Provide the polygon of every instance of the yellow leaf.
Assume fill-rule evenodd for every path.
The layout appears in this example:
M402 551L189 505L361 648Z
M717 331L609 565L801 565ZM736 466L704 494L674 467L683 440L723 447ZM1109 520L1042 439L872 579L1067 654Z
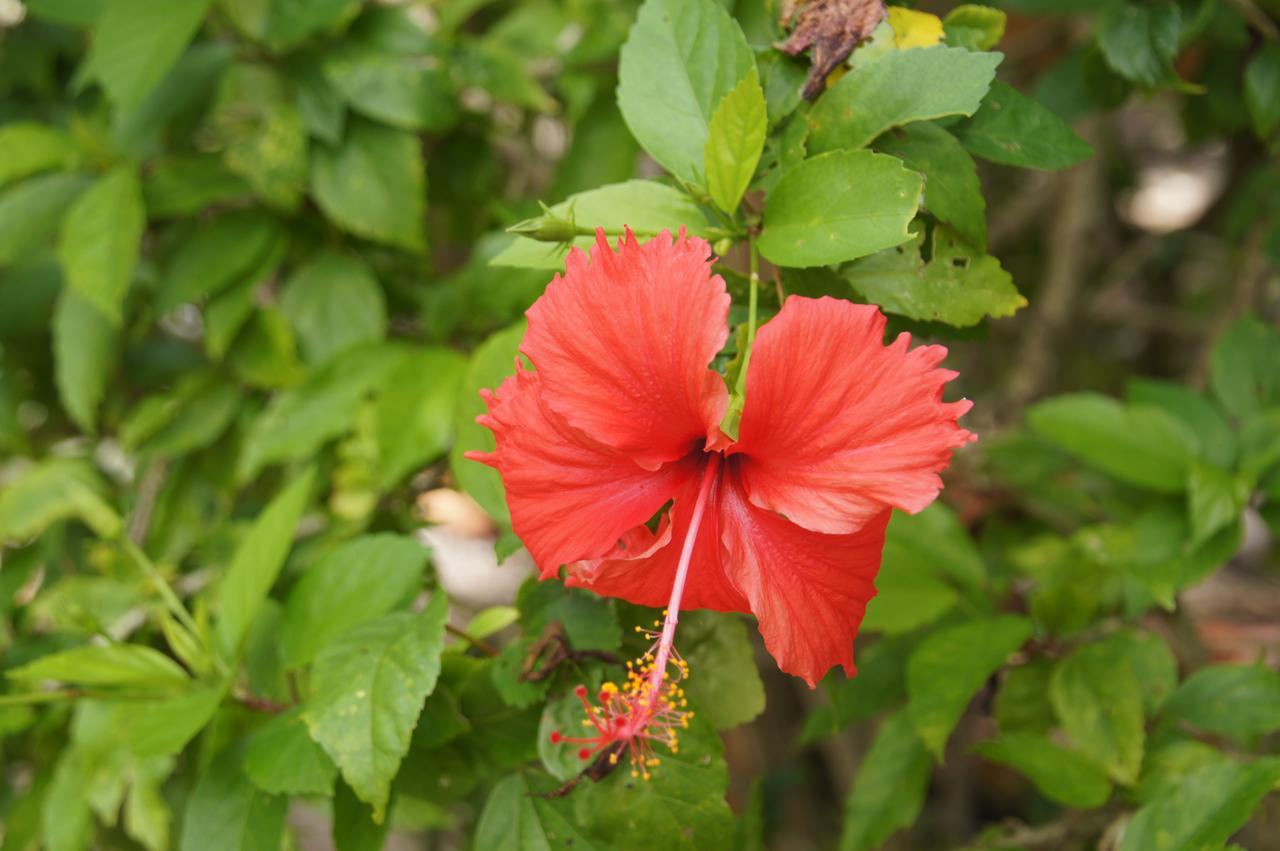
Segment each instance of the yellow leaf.
M917 47L927 47L939 44L943 40L944 31L941 19L934 15L896 6L888 9L888 21L894 32L896 45L900 49L907 49Z

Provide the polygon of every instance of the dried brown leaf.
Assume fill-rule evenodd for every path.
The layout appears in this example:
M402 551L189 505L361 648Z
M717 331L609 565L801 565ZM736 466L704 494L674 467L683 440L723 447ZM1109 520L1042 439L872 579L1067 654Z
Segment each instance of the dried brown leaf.
M826 79L831 72L844 61L857 46L868 38L887 13L884 0L806 0L798 9L794 28L786 41L777 47L792 56L811 48L810 69L803 91L804 97L810 101L823 91ZM793 15L794 10L784 13L783 21L784 26Z

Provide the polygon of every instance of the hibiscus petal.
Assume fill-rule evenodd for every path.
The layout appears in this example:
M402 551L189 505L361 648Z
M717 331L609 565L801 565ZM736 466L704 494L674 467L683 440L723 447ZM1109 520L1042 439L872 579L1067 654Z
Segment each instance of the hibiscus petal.
M555 575L562 564L601 557L614 550L625 533L649 520L698 469L692 462L671 463L656 471L644 470L628 456L602 444L569 425L545 405L539 373L519 368L495 393L484 394L490 411L476 420L493 431L497 448L491 453L468 453L469 457L501 471L514 530L528 548L544 578Z
M577 248L568 255L565 275L556 277L528 312L529 326L521 348L541 375L546 403L569 423L600 442L628 454L649 470L686 455L695 445L716 434L728 400L723 380L707 367L727 338L727 318L730 301L722 279L710 274L710 249L705 241L681 235L675 239L666 231L642 245L628 232L615 254L600 230L591 256Z
M782 671L804 678L811 687L834 665L842 665L848 675L854 675L853 643L868 603L875 595L874 579L879 569L890 510L884 509L854 534L833 535L807 530L772 512L756 507L749 499L740 480L727 471L721 504L727 575L749 601L768 650Z
M671 595L676 571L700 485L701 476L695 475L689 478L675 495L671 510L666 514L656 536L643 526L631 531L626 539L627 556L584 561L569 566L566 585L590 588L600 594L655 608L666 606ZM712 488L695 543L681 606L681 610L710 609L721 611L749 611L747 600L726 578L722 564L723 550L718 503L721 487L718 480Z
M774 319L760 329L750 361L739 443L732 451L746 455L740 464L744 483L753 504L779 513L809 530L834 534L853 533L891 506L916 514L934 500L943 485L938 474L949 464L952 450L977 438L955 423L972 405L967 401L943 403L943 386L957 374L937 367L947 353L945 347L933 345L908 350L911 335L903 333L888 347L883 344L885 317L874 307L828 298L814 299L791 297Z

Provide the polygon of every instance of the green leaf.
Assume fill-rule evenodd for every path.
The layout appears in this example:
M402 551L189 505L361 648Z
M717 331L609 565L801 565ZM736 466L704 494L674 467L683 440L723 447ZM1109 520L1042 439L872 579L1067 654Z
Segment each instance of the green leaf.
M940 225L933 228L929 263L924 262L922 255L925 237L921 230L907 243L889 248L845 266L840 273L858 294L888 312L919 320L941 322L959 327L972 326L989 316L995 318L1010 316L1027 304L997 259L969 247L948 228Z
M1097 808L1107 802L1111 792L1111 785L1105 773L1084 756L1060 746L1040 735L1029 733L1005 733L1000 738L977 745L977 751L988 759L1010 766L1027 776L1045 796L1066 806L1087 809Z
M603 228L610 233L617 233L627 226L639 234L655 234L666 229L675 235L683 225L690 235L703 235L707 229L707 221L701 210L687 194L671 187L648 180L631 180L575 194L550 208L551 213L562 218L571 218L578 227ZM490 261L492 265L557 270L562 270L570 245L518 236ZM584 249L594 246L595 236L578 236L571 244Z
M155 758L135 763L128 792L124 804L123 822L126 834L150 851L167 851L170 847L170 827L171 813L162 791L162 786L172 772L173 762L165 758Z
M1114 647L1117 652L1127 656L1143 696L1144 710L1148 715L1159 711L1178 684L1178 663L1167 643L1157 635L1133 629L1124 629L1107 637L1103 643Z
M230 43L212 40L193 45L183 53L158 84L135 109L116 113L112 122L111 142L115 148L142 157L165 145L165 129L177 120L202 110L216 89L220 77L231 64L234 57L234 49Z
M57 128L33 122L13 122L0 127L0 186L45 171L62 171L76 168L80 159L79 150L70 136Z
M959 599L959 594L949 585L930 575L914 575L896 563L886 561L876 579L877 595L868 605L861 629L865 633L881 632L890 635L904 634L935 622L954 607Z
M1191 546L1196 547L1208 541L1214 534L1239 520L1250 494L1248 483L1225 473L1213 466L1197 460L1192 466L1188 482L1188 512L1192 530Z
M222 0L220 5L235 26L249 38L265 43L277 52L282 52L317 34L339 31L359 11L359 0L242 0Z
M260 791L251 784L241 769L241 754L234 748L223 752L209 767L196 784L187 803L181 834L180 851L226 851L233 848L239 851L278 851L284 834L288 798L281 796L271 796Z
M228 366L242 383L264 389L274 389L298 384L302 376L302 366L298 363L297 348L289 323L275 306L261 306L246 317L247 324L227 359ZM242 453L241 468L251 459ZM353 410L348 416L356 416Z
M572 848L576 851L605 851L605 846L598 845L582 835L554 802L537 796L531 791L522 774L513 774L498 782L489 794L479 818L472 841L472 848L485 851L548 851L552 848Z
M764 209L764 227L759 242L759 249L768 260L782 266L805 267L838 263L862 257L911 239L907 226L915 215L922 186L920 176L905 169L897 158L865 151L833 151L804 161L787 171L769 195Z
M1127 382L1126 399L1132 405L1145 405L1160 408L1186 425L1197 436L1200 456L1222 470L1230 470L1236 455L1236 438L1222 410L1200 393L1177 383L1137 378Z
M296 708L274 716L251 737L244 752L243 766L245 773L257 788L269 794L290 795L313 795L328 796L333 794L337 768L322 748L311 739L301 716L301 709Z
M227 364L241 382L259 388L274 389L298 384L304 373L296 355L296 343L291 327L275 305L265 305L250 313L245 321L246 326L238 338L238 343L229 353Z
M1099 394L1080 393L1059 396L1040 403L1028 410L1027 418L1032 430L1098 469L1134 485L1160 492L1178 493L1185 488L1195 449L1195 439L1181 423L1157 408L1142 406L1127 406Z
M195 302L217 295L232 284L245 278L273 251L283 235L275 218L259 210L225 212L210 221L204 222L179 244L166 265L156 300L157 311L166 312L184 303Z
M909 713L904 710L883 722L860 765L844 809L844 823L839 847L841 851L867 851L880 847L896 830L913 824L921 811L931 771L929 755L918 737Z
M333 796L333 838L335 851L382 851L391 827L391 820L385 820L380 824L373 821L371 809L358 799L347 784L339 782Z
M924 207L937 218L949 224L972 246L985 250L987 241L986 206L974 161L962 145L946 130L932 123L920 122L880 136L875 143L876 149L901 158L910 169L924 175Z
M42 248L59 223L67 209L82 192L87 184L85 176L72 173L52 173L33 177L0 190L0 267L7 266Z
M408 474L447 451L454 433L454 423L459 394L468 366L468 360L449 348L420 348L410 353L387 376L377 398L376 406L379 484L384 489L390 489Z
M1004 57L999 53L977 53L961 48L940 46L891 51L848 73L820 97L809 114L809 153L862 148L888 129L910 123L957 115L970 116L978 109L991 84L997 66Z
M695 718L689 729L681 731L679 753L658 752L659 764L651 769L651 780L635 780L625 764L598 783L584 783L565 802L572 807L572 815L565 814L569 822L601 848L624 848L630 851L701 851L731 847L734 821L724 797L728 779L719 736L699 718Z
M185 687L189 681L186 672L168 657L148 647L131 644L89 644L40 657L32 662L7 672L8 678L21 681L53 680L90 686Z
M426 177L419 140L414 134L361 120L348 121L346 137L340 147L319 146L313 159L311 189L316 201L330 221L350 233L378 242L416 252L425 250L424 220L426 201Z
M557 169L554 182L548 191L548 197L560 198L604 185L622 182L633 176L639 148L622 118L612 91L599 95L574 126L569 147Z
M305 361L318 365L356 344L382 340L386 334L387 312L382 289L371 271L356 257L330 250L322 252L290 277L281 293L281 308L296 332Z
M880 572L876 579L877 595L870 603L862 627L863 631L880 631L892 635L906 633L933 622L952 609L960 598L952 583L972 589L981 588L985 578L985 566L971 538L952 511L940 503L935 503L917 516L895 511L888 528Z
M312 136L331 145L339 145L344 135L348 109L332 85L324 77L320 57L314 54L300 53L294 56L290 66L291 76L297 86L297 104L300 116Z
M1243 421L1263 408L1280 404L1280 371L1274 367L1280 360L1280 332L1249 314L1237 321L1219 340L1212 351L1210 383L1213 392L1230 414Z
M1119 784L1130 786L1137 782L1145 741L1143 693L1132 662L1124 646L1116 641L1081 646L1057 666L1050 680L1050 697L1062 727L1083 753L1106 769L1109 776Z
M754 57L738 25L720 5L710 0L646 0L621 50L619 62L618 104L633 136L657 162L686 183L703 183L703 162L710 122L718 104L754 67Z
M123 302L128 291L146 223L140 181L131 167L119 167L100 178L72 204L63 222L59 238L58 254L67 284L115 325L121 325Z
M281 623L281 649L287 666L299 667L308 663L329 644L353 628L408 604L421 588L428 551L412 537L381 533L357 538L342 544L325 555L303 573L286 600Z
M63 750L53 771L53 777L44 793L41 816L41 846L49 851L86 851L90 846L94 833L93 815L87 800L90 780L88 772L91 767L80 750L72 748Z
M951 10L943 19L943 23L947 44L974 50L989 50L995 47L1004 35L1007 17L1005 11L987 6L974 4L963 4Z
M144 184L144 196L149 217L153 220L194 214L213 204L237 200L250 194L249 186L239 177L227 171L220 158L214 155L168 156L150 163Z
M232 343L254 311L254 297L263 278L273 273L283 256L284 245L278 242L276 250L271 252L251 274L210 301L204 311L204 348L212 360L223 360L231 347Z
M97 22L84 73L99 80L119 111L128 111L140 105L173 65L197 31L212 0L172 0L160 6L149 0L109 0Z
M568 781L578 776L591 765L592 757L584 761L580 756L581 745L572 742L552 741L553 732L569 736L579 736L586 717L582 702L572 690L556 697L547 699L542 711L538 731L538 755L544 769L559 781ZM502 691L504 683L495 676L495 682ZM539 693L537 700L543 699L544 695Z
M1098 22L1097 43L1108 65L1121 76L1133 82L1150 87L1168 86L1180 82L1172 65L1178 52L1181 33L1181 10L1175 2L1161 0L1146 6L1125 2L1111 5L1100 17Z
M60 400L68 415L83 432L96 432L97 410L104 396L109 375L115 366L119 337L116 324L74 289L66 288L59 297L52 322L55 374L55 382Z
M1280 406L1251 416L1244 422L1240 432L1240 452L1239 475L1248 483L1256 482L1263 477L1280 462ZM1273 494L1277 492L1274 485L1268 491ZM1267 492L1265 484L1262 489Z
M448 605L444 594L437 593L423 614L400 613L387 615L354 628L324 650L313 667L314 694L306 705L305 718L313 738L327 751L359 798L374 807L374 821L383 821L390 785L409 746L410 737L427 696L433 691L438 676Z
M1259 737L1280 729L1280 674L1259 665L1218 665L1205 668L1188 677L1165 704L1164 711L1170 717L1185 721L1207 732L1228 737L1247 746Z
M231 659L238 656L241 644L277 577L291 546L295 529L308 500L314 478L314 470L309 468L273 499L255 521L239 544L218 590L218 617L216 635L219 647L225 657Z
M106 0L28 0L24 4L28 12L39 18L69 26L85 28L93 25L100 16Z
M225 692L224 686L215 686L156 701L123 703L119 705L122 710L117 720L121 738L129 750L139 757L165 756L178 753L210 722L219 707Z
M369 118L406 130L444 131L456 121L458 114L453 83L449 74L448 59L437 54L407 53L388 50L360 41L348 41L325 57L323 71L325 78L351 109Z
M757 66L767 105L768 123L771 128L778 124L797 109L803 101L801 93L806 76L804 66L780 51L769 51L757 56Z
M950 733L973 697L983 685L1030 636L1031 624L1025 617L1003 616L993 619L973 621L945 628L930 634L911 655L907 671L908 713L924 745L940 760Z
M209 143L221 150L227 170L245 179L256 195L275 207L290 212L298 208L308 177L308 139L304 122L284 79L273 69L264 65L240 62L233 65L223 76L209 123Z
M0 489L0 540L20 541L41 535L51 524L76 516L103 538L110 538L118 534L122 526L122 520L114 508L106 499L101 479L93 468L82 461L66 458L51 458L28 468Z
M1280 127L1280 44L1273 42L1265 42L1249 62L1244 74L1244 97L1256 134L1265 141Z
M754 174L762 152L768 127L765 98L754 67L719 103L709 122L705 153L708 192L717 205L728 214L734 213Z
M507 46L496 38L463 41L449 59L459 85L464 91L469 88L479 89L498 102L549 115L558 111L559 103L547 93L529 66L523 47Z
M149 397L132 410L120 429L120 441L128 448L142 451L153 457L171 457L207 447L219 438L241 407L241 390L237 384L214 372L188 372L172 392Z
M241 482L250 481L265 465L310 457L325 443L349 430L354 422L359 403L385 380L386 376L400 363L403 351L379 344L348 351L344 357L333 360L309 376L304 382L278 394L250 430L237 466L237 475Z
M559 583L539 581L530 577L519 589L516 602L524 632L530 636L539 635L551 622L560 623L573 648L611 651L618 648L622 642L622 631L613 601L602 598L587 590L570 588Z
M913 636L883 638L865 647L859 646L856 658L857 674L851 678L837 672L830 673L823 683L831 699L831 706L820 706L808 716L801 737L801 744L808 744L835 733L852 723L869 719L905 698L905 669L914 641Z
M886 536L885 559L910 563L911 569L920 572L926 571L949 577L964 587L981 589L987 581L987 572L983 558L970 534L953 510L941 502L937 502L915 515L895 511L891 519Z
M995 163L1024 168L1055 170L1071 167L1091 157L1094 151L1068 124L1040 103L997 80L973 117L956 128L956 133L962 145L972 154Z
M765 710L765 690L756 664L754 646L743 621L736 614L696 611L683 614L680 623L681 652L690 666L691 676L683 685L696 711L718 730L725 730L754 720Z
M467 622L466 631L472 638L483 639L499 632L519 621L519 611L512 606L498 605L484 609L478 613Z
M1040 658L1006 671L995 697L994 707L996 720L1002 733L1046 733L1055 726L1056 720L1048 695L1053 666L1049 661Z
M464 379L457 407L456 430L457 436L450 454L450 467L461 488L467 493L492 517L504 526L509 527L510 521L502 479L497 470L465 457L468 451L492 452L495 448L492 431L474 422L487 408L479 393L481 389L495 390L506 377L514 373L518 348L524 336L526 324L522 321L491 336L480 345L473 354Z
M1202 851L1219 848L1246 823L1257 805L1280 781L1280 760L1273 757L1242 764L1223 760L1189 771L1175 786L1142 807L1126 826L1119 847L1119 851Z

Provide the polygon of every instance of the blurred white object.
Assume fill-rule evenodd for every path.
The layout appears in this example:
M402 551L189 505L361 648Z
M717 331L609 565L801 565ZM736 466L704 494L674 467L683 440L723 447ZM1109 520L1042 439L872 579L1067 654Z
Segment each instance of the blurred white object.
M19 0L0 0L0 27L15 27L25 19L26 13L26 6Z
M437 524L418 531L418 538L432 550L432 558L441 585L453 603L475 610L513 603L519 586L535 569L527 550L521 549L499 564L494 551L496 531L491 519L470 497L456 490L442 488L422 493L417 502L420 513L428 523Z
M513 602L519 587L525 579L533 573L533 562L527 551L521 548L499 565L494 550L494 538L467 538L441 526L420 529L417 537L431 548L438 579L452 602L474 609L480 609Z
M1204 157L1181 163L1156 165L1143 168L1139 175L1138 187L1120 200L1120 209L1125 218L1138 227L1153 233L1166 233L1190 227L1200 220L1221 192L1225 181L1225 164L1216 158Z

